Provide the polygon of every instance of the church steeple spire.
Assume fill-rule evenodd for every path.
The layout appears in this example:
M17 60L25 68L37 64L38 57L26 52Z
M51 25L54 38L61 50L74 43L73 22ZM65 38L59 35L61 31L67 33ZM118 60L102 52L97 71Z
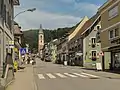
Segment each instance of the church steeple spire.
M42 28L42 24L41 23L39 29L38 42L38 51L40 55L41 58L42 56L43 52L42 54L42 50L44 47L44 33Z
M43 34L42 24L40 24L39 34Z

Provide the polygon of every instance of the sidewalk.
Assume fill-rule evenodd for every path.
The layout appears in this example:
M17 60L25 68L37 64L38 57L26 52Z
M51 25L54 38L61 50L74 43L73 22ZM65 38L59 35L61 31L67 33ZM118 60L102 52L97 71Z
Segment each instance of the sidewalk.
M91 70L83 68L81 68L83 72L92 74L100 76L105 78L114 79L120 79L120 74L114 73L103 71Z
M25 65L26 68L23 70L17 71L15 74L15 81L10 85L5 89L7 90L34 90L34 80L33 73L33 69L32 65Z

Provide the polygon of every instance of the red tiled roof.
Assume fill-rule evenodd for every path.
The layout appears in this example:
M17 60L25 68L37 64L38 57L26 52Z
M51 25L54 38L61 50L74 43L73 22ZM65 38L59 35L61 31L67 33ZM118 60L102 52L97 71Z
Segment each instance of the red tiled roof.
M82 30L79 30L78 34L80 35L92 25L97 18L98 18L99 14L97 14L95 15L88 20L83 26L81 29Z

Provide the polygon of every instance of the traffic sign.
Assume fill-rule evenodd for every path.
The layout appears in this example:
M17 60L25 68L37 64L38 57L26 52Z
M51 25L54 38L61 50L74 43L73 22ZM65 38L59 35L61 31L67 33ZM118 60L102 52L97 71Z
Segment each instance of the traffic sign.
M26 54L26 48L21 48L20 51L21 54Z
M100 56L104 56L104 54L101 50L100 55Z

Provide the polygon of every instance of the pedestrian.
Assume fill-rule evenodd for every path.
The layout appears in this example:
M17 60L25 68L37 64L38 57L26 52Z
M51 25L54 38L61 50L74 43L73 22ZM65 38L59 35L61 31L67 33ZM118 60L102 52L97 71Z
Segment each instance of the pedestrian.
M17 72L18 68L18 63L16 59L15 58L14 65L14 71Z
M28 64L30 64L30 56L28 56L27 63Z

